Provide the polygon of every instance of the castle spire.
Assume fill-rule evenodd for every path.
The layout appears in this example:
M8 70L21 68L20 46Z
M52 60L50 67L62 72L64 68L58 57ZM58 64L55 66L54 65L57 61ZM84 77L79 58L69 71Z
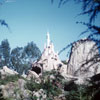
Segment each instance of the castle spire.
M50 44L50 35L48 31L47 34L47 48Z

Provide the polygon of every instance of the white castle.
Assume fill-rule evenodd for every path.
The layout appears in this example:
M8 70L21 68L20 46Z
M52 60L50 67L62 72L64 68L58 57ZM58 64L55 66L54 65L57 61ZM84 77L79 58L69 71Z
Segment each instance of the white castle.
M46 35L47 42L48 43L44 44L44 50L42 54L40 59L33 64L33 67L37 66L43 69L40 70L46 71L57 70L59 67L60 69L61 74L63 71L63 74L66 74L67 70L66 72L67 66L68 65L64 65L59 58L58 53L57 54L54 50L54 46L50 39L50 35L48 31L47 33L47 37Z

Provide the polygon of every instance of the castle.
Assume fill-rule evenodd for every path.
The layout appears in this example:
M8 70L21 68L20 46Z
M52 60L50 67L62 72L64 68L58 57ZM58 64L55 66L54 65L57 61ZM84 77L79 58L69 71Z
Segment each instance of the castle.
M47 33L47 42L44 46L44 50L39 60L33 63L32 67L32 71L35 71L38 75L42 73L44 71L48 71L57 70L59 69L60 74L65 78L76 78L80 80L81 80L80 83L84 82L86 79L100 72L100 62L95 63L95 62L93 59L91 62L91 59L92 59L97 55L99 55L99 50L95 48L97 48L97 47L95 42L91 40L87 39L82 39L74 43L73 44L71 48L71 51L69 59L67 63L67 64L62 63L62 62L59 58L58 54L54 51L54 46L52 42L50 40L50 36L48 31ZM90 62L88 62L89 60Z
M67 68L67 65L64 65L59 58L58 53L57 54L54 50L54 46L50 39L49 31L48 33L47 31L47 35L46 39L47 37L47 42L44 46L44 50L42 54L40 59L37 61L33 63L33 65L32 70L33 70L37 67L39 67L41 70L46 71L50 71L54 69L55 70L59 69L60 67L60 72L62 73L63 71L63 74L66 74L67 70L66 72Z

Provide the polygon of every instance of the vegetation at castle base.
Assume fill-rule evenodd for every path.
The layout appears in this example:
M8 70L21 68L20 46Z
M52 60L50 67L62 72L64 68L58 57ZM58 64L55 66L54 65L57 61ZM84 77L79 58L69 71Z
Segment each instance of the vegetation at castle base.
M97 82L89 81L89 84L87 85L78 85L73 82L75 81L64 81L64 79L57 73L59 72L52 71L50 72L44 72L43 77L42 75L41 82L39 83L35 82L35 80L33 79L26 83L26 88L33 92L33 91L37 91L36 92L40 90L41 89L43 89L45 91L47 98L46 96L46 100L57 100L54 98L58 97L59 99L60 100L60 97L58 96L63 95L62 100L97 100L93 98L97 98L96 97L97 92L100 96L100 83L97 84ZM31 99L33 100L37 100L38 97L34 96L31 95ZM49 77L52 75L54 75L55 78L53 79ZM40 98L39 100L41 100ZM35 99L32 99L33 98Z
M81 86L77 85L76 84L77 88L76 90L72 89L73 90L67 91L65 92L65 96L66 100L91 100L91 96L93 95L89 95L87 91L86 92L86 88L87 87L83 86L79 85Z
M88 85L76 85L75 83L76 87L77 88L72 88L68 91L65 92L65 94L66 100L98 100L98 99L100 96L100 80L97 79L100 79L100 74L96 74L98 75L94 75L88 82L89 82Z
M26 79L19 75L8 75L10 76L6 76L4 79L0 78L0 85L5 85L9 83L10 82L15 82L19 80L17 79Z
M25 86L26 89L28 89L33 92L34 91L40 91L38 90L43 89L45 92L47 96L47 99L45 100L54 100L55 95L56 96L60 96L58 95L62 94L62 89L60 87L61 83L60 82L62 81L57 81L60 79L58 78L60 75L57 76L57 72L56 71L53 71L49 72L44 72L41 78L41 82L39 83L36 82L35 79L31 79L29 82L28 80ZM55 78L55 76L57 77L53 80L49 77L52 75L54 75ZM36 96L32 97L31 95L31 98L36 98L32 100L38 100L36 99L37 97Z
M27 82L25 86L25 88L31 91L36 91L40 89L41 89L41 84L37 83L36 83L34 79L32 79L28 81Z
M35 96L33 92L37 92L42 89L43 90L45 94L43 95L46 95L46 99L43 100L61 100L62 97L62 100L97 100L97 96L98 98L100 95L100 81L97 80L100 78L100 74L93 76L89 81L88 85L79 85L75 84L75 82L73 80L69 81L64 79L63 76L60 75L58 71L52 70L54 71L47 72L43 72L43 76L41 76L41 81L39 82L36 81L36 79L27 80L27 79L25 80L26 82L24 87L26 88L24 89L30 91L30 96L29 94L28 100L38 100L36 99L42 100L42 94L40 94L40 97ZM0 79L0 85L5 85L10 82L15 82L22 78L20 75L15 75L11 76L8 76L4 79ZM1 88L0 90L0 100L15 100L15 98L16 97L5 98L3 96ZM24 97L22 96L22 99L21 96L18 100L23 100ZM17 88L17 90L20 91L20 88ZM22 92L17 92L21 95L20 93ZM62 96L60 99L61 94ZM18 99L16 98L16 100Z

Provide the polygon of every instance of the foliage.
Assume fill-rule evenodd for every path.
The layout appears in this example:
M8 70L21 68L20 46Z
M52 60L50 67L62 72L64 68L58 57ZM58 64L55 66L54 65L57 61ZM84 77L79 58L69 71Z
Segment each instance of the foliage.
M40 57L41 53L39 49L36 45L35 43L31 42L27 44L28 45L23 48L21 47L17 47L12 50L11 55L11 60L13 69L14 69L21 74L24 72L28 72L26 71L31 67L31 63L36 60Z
M43 76L41 78L41 82L39 83L36 82L35 79L33 79L29 81L27 81L26 85L26 89L29 89L31 92L36 91L40 91L38 90L43 89L45 92L47 96L47 98L45 99L50 100L55 100L55 97L59 97L59 95L64 93L64 95L66 99L67 100L97 100L93 98L96 98L96 95L100 94L100 82L97 82L97 80L95 80L94 79L95 78L91 78L91 80L88 85L78 85L74 83L75 84L71 84L74 82L72 81L65 81L64 83L63 77L59 75L57 71L51 71L49 72L43 72ZM31 95L30 100L37 100L38 97L34 96ZM53 79L49 77L52 75L56 78L53 78ZM93 79L94 80L94 81L93 83Z
M0 60L1 64L0 62L0 67L7 65L9 68L10 64L9 61L10 63L10 46L8 40L6 40L8 39L4 40L1 42L0 49L0 58L1 62Z
M100 95L100 79L99 81L100 77L100 74L96 74L98 75L94 75L89 81L89 84L87 85L76 85L77 88L75 89L73 88L68 91L65 92L65 96L67 100L98 100L98 99Z
M0 85L5 85L10 82L13 82L18 81L19 78L25 79L19 75L8 75L10 76L6 76L5 79L0 79Z
M78 2L82 2L83 6L83 13L80 14L84 15L82 14L88 14L90 16L89 20L90 24L93 20L94 22L97 16L100 12L100 1L98 0L82 0ZM77 1L78 0L76 0L76 1Z
M97 43L99 43L100 41L100 27L98 26L87 23L83 22L76 22L82 24L88 27L87 28L84 32L83 32L79 35L82 35L88 32L90 33L88 37L87 38L92 40L96 42Z
M4 19L0 19L0 22L1 26L5 26L9 29L10 29L8 25ZM6 1L7 0L4 0L0 1L0 6L4 4Z
M29 82L28 80L25 86L25 88L31 91L36 91L40 89L41 89L41 84L37 83L36 83L34 79L31 79Z
M36 60L39 59L39 58L41 54L41 53L39 49L36 45L36 44L32 42L28 43L25 47L17 47L11 50L10 47L10 45L7 39L5 41L4 39L1 43L0 48L0 67L6 66L11 68L15 70L20 74L24 73L22 72L26 73L29 68L31 67L31 63Z
M36 96L32 96L31 95L30 100L37 100L39 98Z
M66 65L68 64L68 62L64 60L61 62Z
M60 88L59 89L57 85L52 83L52 81L51 83L49 78L48 78L43 85L43 89L46 91L47 97L51 98L49 97L53 98L55 96L60 96L58 95L62 93L62 92ZM56 82L55 81L55 83L56 83Z
M43 89L46 93L48 99L46 100L50 100L54 99L55 96L59 96L62 92L61 87L60 89L61 81L62 80L59 74L58 76L55 72L55 75L53 74L55 71L54 72L52 71L48 72L44 72L41 78L41 82L39 83L36 82L35 79L31 79L29 82L28 80L25 86L25 88L30 90L31 91L40 91L38 90ZM53 75L57 77L53 80L50 78L50 75Z
M90 16L89 21L90 24L91 22L95 21L96 17L99 15L100 11L100 0L72 0L74 1L79 4L79 3L82 4L82 13L78 14L81 15L88 14ZM59 0L59 6L57 7L61 7L60 6L65 4L69 1L70 3L70 0ZM52 4L54 0L51 0Z
M83 15L88 14L89 18L89 22L85 23L86 22L78 22L78 21L75 23L80 23L88 27L87 28L84 32L83 32L79 35L81 35L88 32L90 33L88 37L86 37L96 42L98 46L99 43L99 47L97 48L100 48L100 26L94 25L93 26L92 22L95 22L97 17L99 17L100 11L100 0L73 0L74 2L82 5L81 9L82 7L82 13L78 14L81 15ZM59 7L62 5L67 4L68 1L70 2L70 0L63 0L59 0ZM76 41L73 42L69 44L58 53L60 54L65 50L74 44ZM55 0L51 0L52 4Z
M35 43L31 42L27 44L28 45L24 47L24 51L26 55L26 60L28 58L32 63L33 61L39 59L37 58L41 56L41 53L39 49L36 45Z
M12 65L16 71L20 73L21 75L23 72L24 71L25 72L30 68L31 64L34 60L38 59L38 56L39 58L41 53L38 47L32 42L31 43L27 43L29 44L23 48L21 47L14 48L11 53L11 59Z
M76 84L77 88L76 90L72 89L71 91L67 91L65 96L67 100L91 100L91 96L93 95L88 95L90 94L86 91L87 87L85 86L79 85L81 86L77 85Z
M88 87L87 92L91 94L92 96L92 100L97 100L100 95L100 73L98 74L97 74L90 78L92 79L88 82L90 83Z
M7 23L6 24L5 20L0 19L0 23L2 26L6 26L9 30L9 27Z
M14 48L11 53L11 64L12 68L18 72L18 73L22 74L23 72L23 71L27 70L29 66L28 62L26 62L25 55L24 51L23 53L23 48L21 47L16 47L18 48Z
M43 89L45 91L46 95L47 95L46 100L55 100L55 97L59 97L59 95L64 94L64 96L66 99L67 100L96 100L95 98L100 95L100 81L97 79L100 79L100 74L97 75L92 77L90 81L89 79L89 84L87 85L78 85L72 82L75 82L73 81L64 81L64 78L60 75L59 74L57 71L52 71L50 72L43 72L43 76L41 77L41 81L40 83L35 81L37 79L25 80L27 81L25 85L25 90L30 90L31 92L29 97L28 100L36 100L40 97L33 96L33 91L37 92L41 89ZM15 75L13 76L7 76L4 81L4 79L0 79L0 85L9 83L10 82L14 82L18 80L19 78L23 78L19 75ZM2 95L1 89L0 91L0 98L3 98ZM51 77L53 74L54 78L52 79ZM8 100L7 98L5 99L0 99L3 100Z

